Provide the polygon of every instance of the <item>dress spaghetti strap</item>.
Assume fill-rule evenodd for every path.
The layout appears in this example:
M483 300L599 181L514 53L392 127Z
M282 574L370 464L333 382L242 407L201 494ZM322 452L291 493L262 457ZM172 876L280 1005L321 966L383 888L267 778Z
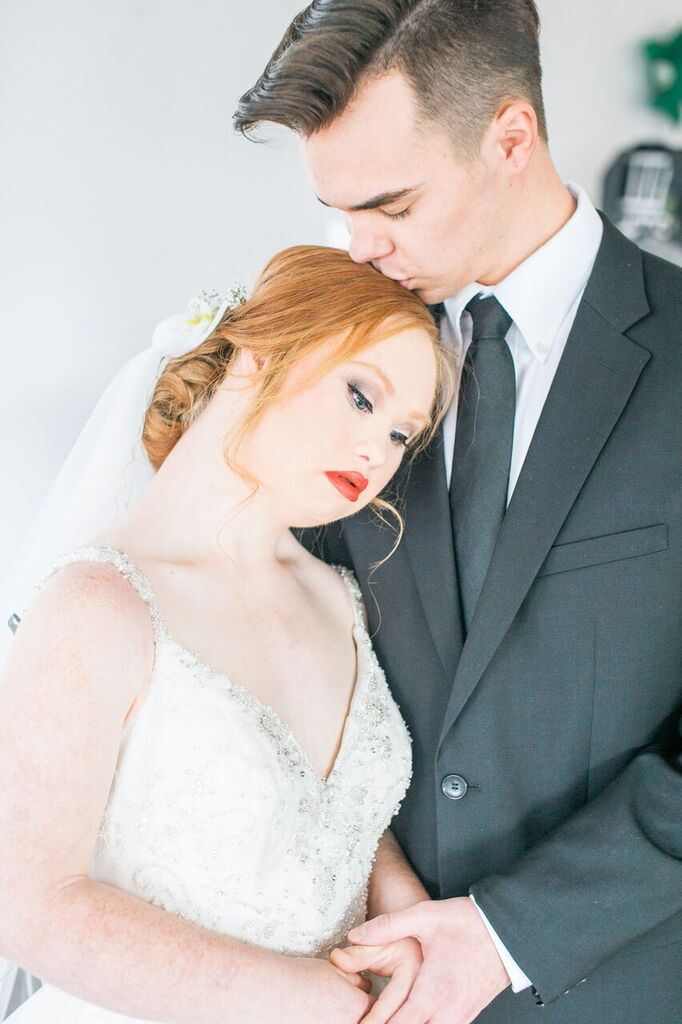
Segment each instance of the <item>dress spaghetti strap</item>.
M167 634L162 616L158 607L152 587L147 577L132 561L125 552L115 548L104 546L85 546L62 556L54 563L36 588L36 593L50 578L67 565L82 562L92 562L112 565L124 576L148 607L153 627L155 641Z

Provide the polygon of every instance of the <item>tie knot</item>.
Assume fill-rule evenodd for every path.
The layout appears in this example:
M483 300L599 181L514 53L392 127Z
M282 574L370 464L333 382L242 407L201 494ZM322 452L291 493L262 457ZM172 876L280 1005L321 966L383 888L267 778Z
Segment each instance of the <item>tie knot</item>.
M482 298L476 297L465 307L472 317L473 323L472 341L480 341L486 339L505 339L513 320L499 302L495 296L491 295Z

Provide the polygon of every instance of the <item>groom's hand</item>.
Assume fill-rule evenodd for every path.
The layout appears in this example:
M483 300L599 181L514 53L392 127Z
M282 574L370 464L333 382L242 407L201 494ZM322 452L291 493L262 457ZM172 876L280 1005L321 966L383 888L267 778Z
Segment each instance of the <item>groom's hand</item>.
M347 937L351 943L363 946L381 946L410 937L416 938L421 946L423 962L409 993L401 1007L389 1016L384 1014L373 1017L379 1006L380 999L367 1019L373 1024L459 1024L470 1024L494 998L511 984L509 977L476 907L470 899L465 897L446 900L421 902L406 910L379 916L352 930Z

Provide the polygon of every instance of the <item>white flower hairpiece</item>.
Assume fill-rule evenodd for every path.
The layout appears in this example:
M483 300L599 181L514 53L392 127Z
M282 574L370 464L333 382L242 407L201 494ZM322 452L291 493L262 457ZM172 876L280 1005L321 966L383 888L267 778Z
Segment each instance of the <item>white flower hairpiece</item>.
M203 322L212 322L220 309L223 314L226 310L234 308L246 301L247 297L246 289L240 283L234 282L228 290L224 298L215 290L202 290L189 304L189 309L194 315L188 320L188 324L197 325Z
M182 355L199 345L210 333L228 309L233 309L247 300L248 294L244 286L239 283L233 283L227 291L224 299L216 290L202 290L189 304L189 310L192 315L188 318L186 313L174 315L163 320L155 329L152 341L153 347L169 358Z

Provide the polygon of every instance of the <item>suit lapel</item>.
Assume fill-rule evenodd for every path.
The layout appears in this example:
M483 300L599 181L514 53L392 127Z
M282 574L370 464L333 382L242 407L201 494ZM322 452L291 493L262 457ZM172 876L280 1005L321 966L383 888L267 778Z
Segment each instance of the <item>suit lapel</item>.
M427 451L422 453L410 464L403 465L388 490L382 496L404 514L405 534L400 545L387 564L387 571L399 578L401 573L409 572L414 578L432 639L443 668L442 684L448 693L462 646L461 621L457 596L452 532L441 435L440 431ZM367 567L384 559L389 552L395 538L393 532L377 523L366 511L344 522L344 535L355 566L364 578ZM390 615L390 608L382 608L383 615ZM400 599L396 592L392 600Z
M442 425L427 451L423 452L406 471L403 482L406 527L404 540L412 572L416 582L432 638L442 664L446 681L452 680L460 657L464 640L461 609L457 584L451 516L443 447ZM444 303L427 306L439 328L445 312Z
M462 647L463 635L459 597L457 589L452 528L441 431L433 443L411 466L405 495L406 547L412 571L415 578L433 641L437 649L447 680L453 678Z
M512 623L597 458L619 418L650 355L622 332L648 312L639 251L607 223L602 245L500 531L479 603L460 658L441 734L441 743L475 688Z

